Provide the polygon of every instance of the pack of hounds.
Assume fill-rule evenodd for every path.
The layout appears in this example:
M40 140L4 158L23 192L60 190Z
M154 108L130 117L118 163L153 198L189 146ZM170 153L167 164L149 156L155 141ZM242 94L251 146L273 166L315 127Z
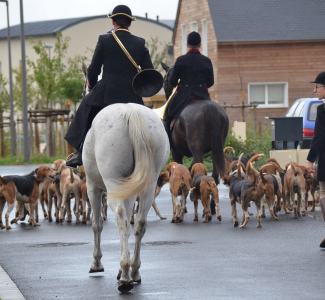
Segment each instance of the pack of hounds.
M295 218L305 216L310 206L313 212L319 200L318 186L315 174L304 166L290 161L283 170L277 161L271 158L263 165L257 169L254 163L264 155L256 153L244 157L242 153L238 158L234 156L235 151L231 146L224 149L225 155L225 171L222 177L224 184L229 187L229 197L233 226L243 228L247 226L250 217L249 208L253 201L256 207L257 228L262 227L262 220L265 216L265 210L267 206L272 220L279 220L278 214L282 209L285 214L293 214ZM64 160L55 160L52 166L43 165L26 175L0 176L0 229L11 229L10 224L25 220L26 216L29 215L29 223L33 226L39 226L38 206L40 202L45 219L52 223L54 216L56 223L72 222L72 202L76 223L88 224L91 218L91 208L87 194L86 177L82 168L74 169L67 167ZM172 161L159 176L152 206L160 219L167 219L161 215L155 200L158 196L163 185L168 183L172 201L172 223L182 223L187 210L186 203L188 196L194 204L194 222L199 222L198 205L200 199L203 209L202 216L203 222L210 222L214 212L219 223L222 219L219 201L219 194L218 187L213 177L208 175L207 167L202 163L194 163L190 169L181 164ZM106 221L108 205L105 192L102 196L102 217ZM242 219L239 225L236 204L242 208ZM15 207L15 219L9 220L11 212ZM2 220L2 216L5 206L5 225ZM138 210L135 206L134 213Z

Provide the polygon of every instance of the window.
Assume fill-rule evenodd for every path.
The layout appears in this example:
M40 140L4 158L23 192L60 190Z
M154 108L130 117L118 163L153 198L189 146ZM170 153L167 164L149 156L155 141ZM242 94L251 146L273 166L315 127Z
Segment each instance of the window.
M303 115L304 104L305 105L304 101L301 101L297 107L295 111L293 116L296 117L302 117Z
M181 25L182 42L181 47L182 54L185 54L187 51L187 33L188 35L187 26L185 25Z
M288 107L288 83L248 83L248 100L250 104L256 104L260 107Z
M191 22L191 32L194 31L198 32L198 24L195 20L194 22Z
M202 53L207 56L208 56L208 24L206 19L205 19L203 20L202 21L202 26L201 41Z
M317 108L320 104L319 102L315 102L313 103L312 103L309 109L308 120L313 121L317 120L316 119L317 113Z

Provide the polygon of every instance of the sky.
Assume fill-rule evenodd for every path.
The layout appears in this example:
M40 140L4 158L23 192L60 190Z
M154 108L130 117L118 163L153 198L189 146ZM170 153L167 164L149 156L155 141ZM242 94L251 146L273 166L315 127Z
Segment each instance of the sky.
M158 14L160 19L175 19L176 15L178 0L94 0L23 0L24 22L28 22L48 20L68 18L89 16L102 15L110 13L116 5L122 4L127 5L131 8L133 15L144 17L146 12L148 13L148 18L155 19ZM20 23L20 0L9 0L9 12L10 26L15 25ZM0 2L0 29L7 27L6 7L5 3Z

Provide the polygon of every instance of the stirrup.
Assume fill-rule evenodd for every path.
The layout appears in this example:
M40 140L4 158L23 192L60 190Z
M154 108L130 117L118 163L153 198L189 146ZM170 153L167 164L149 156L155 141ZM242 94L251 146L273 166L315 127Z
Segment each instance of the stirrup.
M76 153L74 152L72 153L71 153L66 157L66 161L70 159L71 159L71 157Z

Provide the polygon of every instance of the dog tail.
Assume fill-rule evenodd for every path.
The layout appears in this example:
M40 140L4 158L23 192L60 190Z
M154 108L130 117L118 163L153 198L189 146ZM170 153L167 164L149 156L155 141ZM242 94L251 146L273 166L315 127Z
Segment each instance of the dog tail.
M266 164L264 165L260 168L259 173L260 176L263 184L266 184L267 182L267 181L264 176L264 169L268 167L268 166L272 166L271 167L275 165L272 164Z
M212 194L214 198L216 198L217 201L219 201L219 193L217 185L213 177L210 177L207 181L207 183Z
M71 184L74 183L74 176L72 168L69 168L70 172L70 182Z
M246 169L248 169L248 167L250 164L251 163L253 164L255 161L259 159L259 158L264 156L264 154L256 154L252 156L248 161L246 165Z
M293 163L290 163L290 165L293 171L295 178L299 173L299 172L295 167Z
M235 154L235 151L233 147L229 146L228 146L226 147L225 147L223 151L225 153L223 154L227 154L230 153Z
M252 174L253 176L253 180L252 184L254 185L256 184L259 173L258 172L253 166L253 164L254 163L250 162L249 163L247 166L247 174Z
M272 158L269 158L266 163L272 163L276 165L276 167L277 165L279 169L281 172L285 172L284 171L281 167L279 163L276 159Z
M217 188L217 186L214 179L212 177L208 179L207 182L211 190L215 190L213 189Z
M276 174L277 172L280 173L284 172L284 170L277 164L271 161L265 164L260 167L260 171L272 174Z
M242 165L241 160L243 156L244 153L241 153L238 159L237 164L237 176L240 177L241 177L241 173Z

